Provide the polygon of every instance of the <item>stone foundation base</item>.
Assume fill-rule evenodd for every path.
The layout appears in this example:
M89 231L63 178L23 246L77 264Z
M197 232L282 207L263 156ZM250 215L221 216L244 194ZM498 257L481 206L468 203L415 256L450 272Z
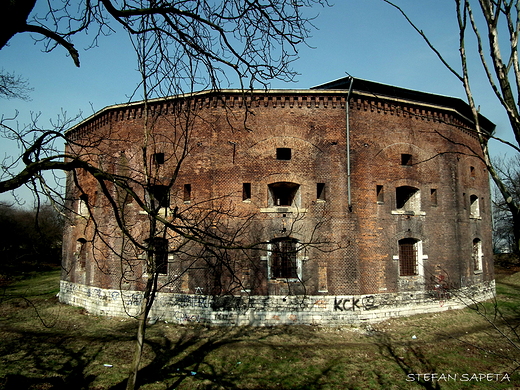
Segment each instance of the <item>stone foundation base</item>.
M463 308L473 303L493 298L495 291L495 281L445 292L431 291L391 293L367 295L345 296L231 296L214 297L205 295L158 293L149 318L182 324L188 322L204 323L219 325L241 325L264 326L295 324L320 325L329 326L381 321L393 317L407 316ZM59 298L61 302L75 306L83 307L92 314L119 317L138 315L143 292L101 289L84 285L61 281Z

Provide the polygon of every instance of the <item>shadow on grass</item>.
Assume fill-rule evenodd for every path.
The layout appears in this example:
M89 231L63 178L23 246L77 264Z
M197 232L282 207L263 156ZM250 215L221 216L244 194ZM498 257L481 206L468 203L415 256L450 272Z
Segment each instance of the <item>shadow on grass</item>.
M165 337L158 341L148 339L146 343L152 350L154 357L150 363L140 369L138 375L138 387L155 383L161 383L165 389L176 389L188 379L196 379L198 389L221 389L238 390L247 388L238 384L244 382L242 375L237 369L242 362L236 362L234 366L225 369L221 365L215 366L207 356L223 347L231 346L249 338L257 330L246 327L226 328L213 329L212 335L208 337L206 328L202 327L194 333L193 328L188 328L175 344ZM271 386L248 384L247 390L265 390L266 388L300 390L320 390L324 385L318 383L334 366L330 365L298 386L285 387L278 383ZM274 327L265 330L264 338L285 334L285 327ZM110 388L110 390L124 390L126 385L126 379Z
M441 389L439 383L430 380L426 380L424 376L418 376L417 373L434 373L438 372L436 367L425 355L422 350L421 345L409 342L403 343L398 343L394 341L387 335L383 333L376 334L377 339L376 344L379 347L381 355L385 358L396 364L404 374L406 383L417 385L429 390L437 390Z
M0 343L0 356L3 375L0 375L0 390L83 390L92 389L91 385L97 377L89 372L93 366L99 365L100 355L106 344L132 341L135 326L130 323L121 324L118 328L106 329L94 335L89 335L82 329L71 328L69 323L59 322L62 327L43 328L37 321L32 331L19 329L17 321L12 326L0 321L0 331L4 334Z
M16 363L23 365L30 360L33 368L34 375L8 374L0 379L0 389L5 390L40 389L66 390L75 389L79 390L88 389L95 378L93 375L86 375L85 370L96 358L100 350L99 348L94 354L90 352L88 357L86 353L86 347L76 351L64 345L66 338L56 339L51 337L52 340L42 341L42 334L34 333L36 334L25 334L24 339L24 347L18 354ZM50 356L46 354L46 350L52 349L60 354L60 361L65 363L55 364L58 368L53 371L53 363L54 353ZM50 341L52 345L46 344ZM3 352L6 350L2 348Z

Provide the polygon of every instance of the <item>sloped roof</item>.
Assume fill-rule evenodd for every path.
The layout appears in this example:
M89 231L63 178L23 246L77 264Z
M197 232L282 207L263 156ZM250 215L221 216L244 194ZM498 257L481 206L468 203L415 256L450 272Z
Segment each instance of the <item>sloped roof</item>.
M352 77L345 77L310 88L313 90L349 90L351 84L353 93L371 94L375 97L385 97L393 99L400 99L421 104L429 104L454 109L462 115L473 122L471 108L464 100L457 98L418 91L394 86ZM495 124L485 117L479 114L479 124L490 134L494 132Z

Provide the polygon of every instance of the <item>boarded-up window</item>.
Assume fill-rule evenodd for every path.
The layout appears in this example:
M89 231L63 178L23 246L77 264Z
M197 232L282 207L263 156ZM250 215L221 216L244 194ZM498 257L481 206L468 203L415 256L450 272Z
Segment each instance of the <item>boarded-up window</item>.
M412 276L418 274L417 269L418 261L417 240L411 238L407 238L399 241L399 260L400 276Z
M168 266L168 240L160 237L156 237L148 241L153 258L153 263L151 264L151 268L148 272L153 272L155 266L155 271L159 274L167 274Z
M271 278L297 278L297 241L291 238L283 238L271 241L270 246L270 264Z

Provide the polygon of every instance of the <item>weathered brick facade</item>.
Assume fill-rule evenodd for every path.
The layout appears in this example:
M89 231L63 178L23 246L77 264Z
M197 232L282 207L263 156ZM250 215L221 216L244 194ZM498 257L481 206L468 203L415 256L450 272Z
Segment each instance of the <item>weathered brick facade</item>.
M159 99L149 102L147 112L143 103L114 106L102 110L70 130L68 150L111 172L142 183L143 145L147 145L146 163L153 167L153 184L168 190L165 218L199 209L190 223L205 224L204 209L226 210L208 228L228 230L242 226L240 243L265 243L248 250L233 254L233 280L215 286L215 269L209 269L194 256L184 258L179 237L168 237L168 263L159 279L160 294L154 308L155 316L172 321L196 321L266 325L282 323L347 323L463 306L458 297L485 299L494 291L491 239L491 206L488 176L467 106L461 100L396 88L367 81L344 79L309 90L237 91L203 92L188 96ZM104 189L89 173L79 172L69 176L68 189L71 223L65 230L61 300L98 313L117 316L134 310L141 298L145 270L143 256L120 234L105 193L112 195L134 237L147 238L146 216L141 207L110 183ZM179 144L189 129L188 153L178 173ZM494 126L484 118L480 121L486 131L492 131ZM150 132L145 140L145 119Z

